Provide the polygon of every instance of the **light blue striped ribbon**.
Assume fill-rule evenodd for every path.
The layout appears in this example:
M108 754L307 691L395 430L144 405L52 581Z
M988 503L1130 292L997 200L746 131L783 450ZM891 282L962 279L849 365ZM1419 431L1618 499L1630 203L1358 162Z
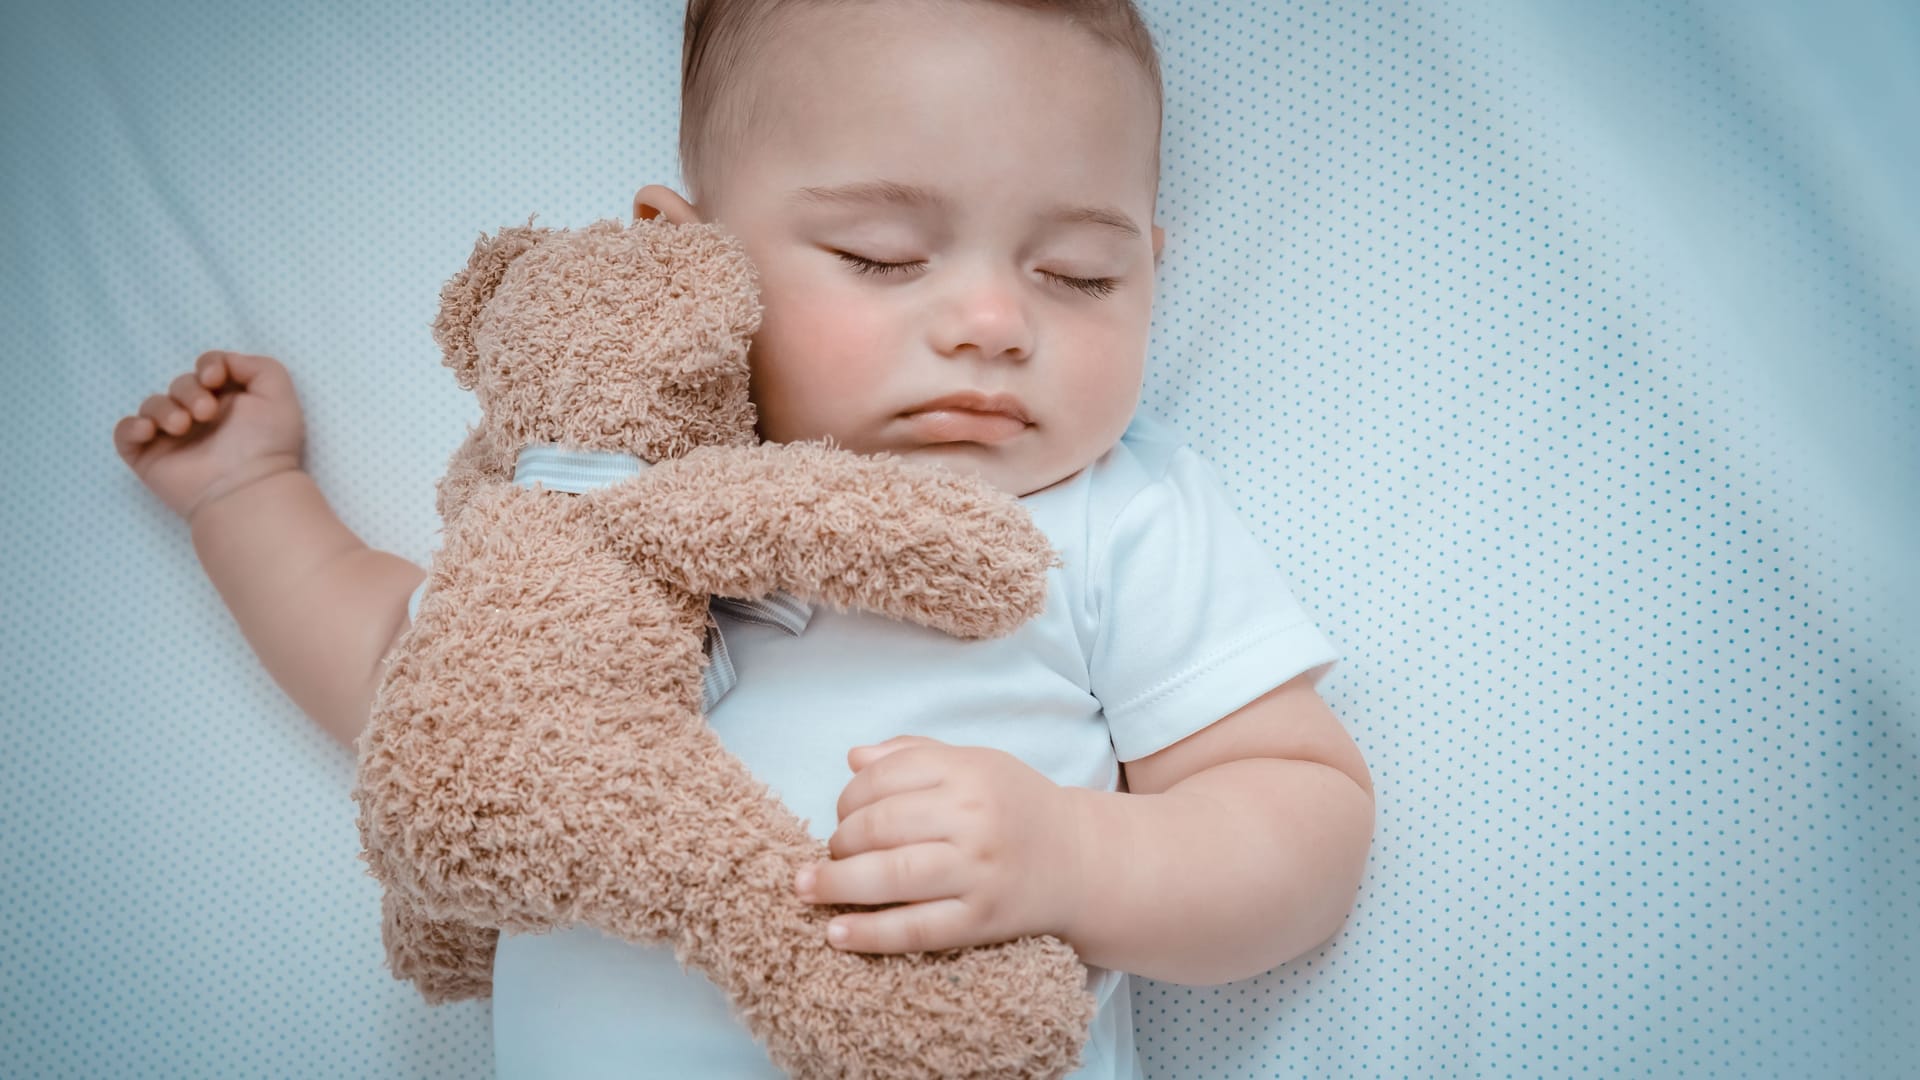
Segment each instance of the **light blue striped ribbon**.
M714 611L722 611L739 620L774 627L797 637L809 623L813 607L786 592L777 592L762 600L748 600L720 597L710 597L705 648L708 661L703 673L703 710L708 713L737 682L737 677ZM538 444L523 449L517 458L514 482L522 486L540 485L550 490L583 493L639 474L648 465L635 456L621 453L572 449L553 444Z

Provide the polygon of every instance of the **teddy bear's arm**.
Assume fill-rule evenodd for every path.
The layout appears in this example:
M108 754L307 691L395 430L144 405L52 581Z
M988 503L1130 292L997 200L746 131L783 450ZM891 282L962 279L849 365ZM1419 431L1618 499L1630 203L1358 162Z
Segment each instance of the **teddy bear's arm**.
M807 600L866 610L969 638L1003 636L1043 610L1047 569L1058 563L1047 541L1019 502L973 477L887 455L865 456L817 442L700 448L589 495L617 548L691 592L754 600L783 590Z

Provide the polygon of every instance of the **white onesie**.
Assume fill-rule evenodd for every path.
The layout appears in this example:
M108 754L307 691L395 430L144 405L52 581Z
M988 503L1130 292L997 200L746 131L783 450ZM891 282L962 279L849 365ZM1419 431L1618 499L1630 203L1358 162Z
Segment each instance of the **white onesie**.
M1338 656L1291 593L1268 552L1242 524L1213 468L1159 424L1139 415L1118 444L1081 474L1022 500L1066 564L1051 571L1046 610L1009 638L970 642L902 622L818 606L801 634L716 613L739 680L708 716L719 738L825 842L837 828L836 804L848 780L847 749L905 733L1005 750L1059 784L1117 791L1120 765L1177 742L1304 671L1318 683ZM697 970L681 970L669 945L635 945L584 926L536 935L502 935L496 951L492 1003L496 1076L508 1080L658 1077L775 1080L782 1075L729 1010L725 995ZM1101 1004L1075 1080L1131 1080L1140 1076L1126 975L1091 967L1089 984Z

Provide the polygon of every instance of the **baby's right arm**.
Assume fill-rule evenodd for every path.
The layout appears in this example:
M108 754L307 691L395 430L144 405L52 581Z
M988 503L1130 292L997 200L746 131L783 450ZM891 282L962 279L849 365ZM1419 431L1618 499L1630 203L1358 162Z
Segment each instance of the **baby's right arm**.
M301 463L305 424L289 373L270 357L215 351L201 355L194 371L176 378L165 395L153 395L113 428L116 450L141 481L187 522L201 563L258 657L284 692L337 741L350 747L366 725L386 654L407 625L407 599L426 572L408 560L370 548L341 523Z

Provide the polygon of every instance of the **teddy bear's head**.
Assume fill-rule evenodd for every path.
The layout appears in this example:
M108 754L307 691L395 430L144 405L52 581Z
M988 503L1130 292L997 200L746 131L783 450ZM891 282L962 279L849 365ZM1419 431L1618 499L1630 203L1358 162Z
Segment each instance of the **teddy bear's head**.
M754 270L739 242L712 224L680 225L656 219L624 224L608 218L576 230L537 228L527 223L478 240L468 264L445 285L432 333L460 386L475 391L482 406L485 441L505 453L541 443L633 454L650 463L673 459L701 445L751 445L756 439L746 354L762 313Z

